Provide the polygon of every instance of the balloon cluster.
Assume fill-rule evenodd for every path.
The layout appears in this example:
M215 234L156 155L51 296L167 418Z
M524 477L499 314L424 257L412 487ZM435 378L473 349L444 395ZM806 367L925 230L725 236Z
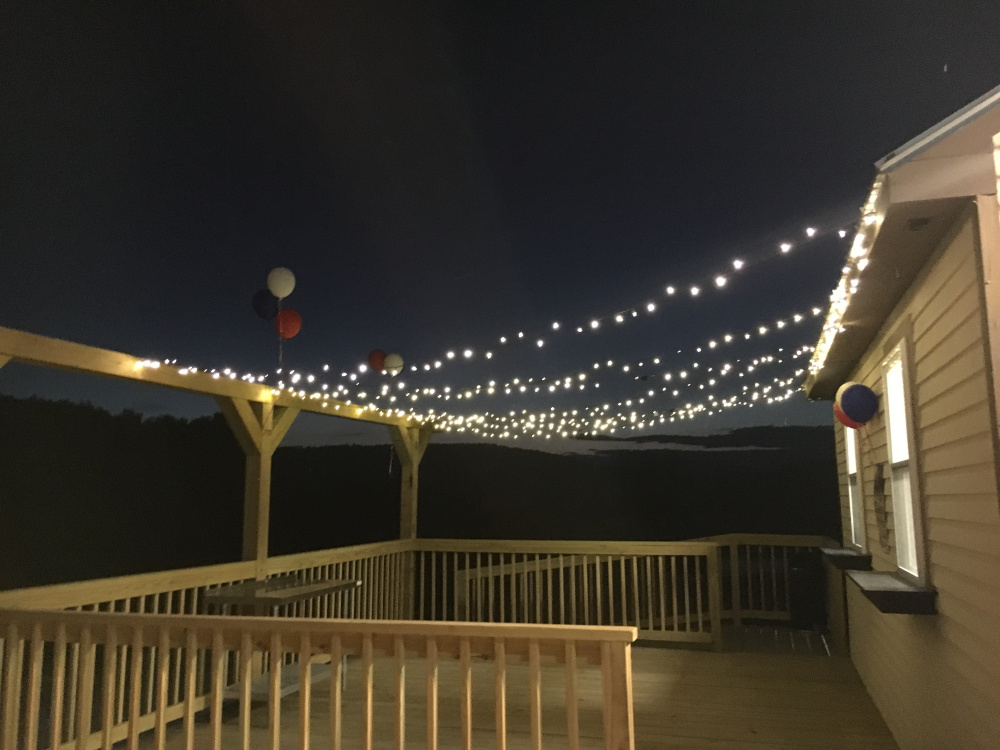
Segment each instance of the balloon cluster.
M380 349L375 349L370 352L368 356L368 362L372 369L378 372L384 372L389 374L394 377L402 371L404 363L402 357L398 354L388 354L384 351Z
M301 330L302 322L301 315L294 309L281 309L281 300L290 295L294 289L296 281L294 274L288 269L283 267L276 267L267 276L267 288L257 291L252 297L252 306L256 314L264 320L273 320L277 332L282 339L289 339L293 337Z
M844 426L854 429L861 427L873 418L878 410L878 396L868 387L860 383L849 381L841 385L836 394L833 406L834 415Z

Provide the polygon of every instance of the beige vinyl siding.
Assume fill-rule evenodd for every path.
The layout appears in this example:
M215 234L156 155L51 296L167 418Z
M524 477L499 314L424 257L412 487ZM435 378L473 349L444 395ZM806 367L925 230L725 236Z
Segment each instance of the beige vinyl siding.
M924 522L925 556L921 562L927 582L938 591L938 615L929 616L885 615L870 604L853 584L847 584L851 653L857 670L903 750L938 750L942 748L1000 748L1000 505L998 501L996 454L982 291L975 217L970 213L923 270L851 377L883 393L881 362L901 332L909 338L911 363L908 374L913 402L917 482L914 498ZM864 429L859 445L859 468L863 475L868 546L877 570L895 570L890 472L888 464L884 408ZM880 544L873 492L874 465L885 464L888 549ZM849 509L846 503L846 469L841 438L837 437L844 533L849 536Z

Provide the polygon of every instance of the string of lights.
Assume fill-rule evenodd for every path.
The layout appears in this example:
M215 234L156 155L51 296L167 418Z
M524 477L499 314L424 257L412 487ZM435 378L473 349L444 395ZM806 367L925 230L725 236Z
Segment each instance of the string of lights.
M617 432L640 430L703 416L714 416L728 409L783 403L800 392L793 386L801 371L787 378L774 378L768 385L757 383L754 390L731 395L724 398L709 397L698 403L689 402L671 411L634 412L624 413L611 411L610 405L558 412L553 407L547 412L512 411L505 415L486 412L481 414L459 415L444 412L430 414L441 432L470 433L479 437L495 439L516 439L524 436L547 439L554 437L567 438L585 436L613 435Z
M695 299L702 297L706 291L722 291L728 288L730 281L739 274L773 259L788 256L794 250L811 242L835 233L840 238L845 238L849 230L842 228L819 229L813 225L803 229L804 240L797 244L791 241L783 241L774 249L749 260L738 258L733 259L728 270L696 275L694 282L667 284L657 294L649 296L644 302L611 312L582 317L576 324L557 321L499 336L494 344L481 347L467 346L449 348L438 358L419 358L418 362L406 366L409 372L428 372L445 369L451 364L493 359L505 348L527 345L535 349L544 349L554 337L566 334L588 334L616 328L644 316L655 315L662 312L666 303L682 298ZM361 363L340 373L340 378L355 381L360 376L373 371L367 363ZM331 366L325 363L321 369L326 373L331 372Z
M859 288L861 275L869 263L869 256L883 221L886 199L883 188L884 180L880 175L875 182L862 210L862 216L856 232L838 284L831 294L828 311L815 352L809 367L809 373L815 373L822 369L836 336L844 330L843 319L852 298Z
M528 377L521 375L512 378L501 384L495 380L464 387L454 387L449 384L418 388L395 396L415 402L422 396L439 396L455 393L457 398L470 398L479 394L540 392L546 389L550 392L573 387L581 391L593 382L590 376L595 372L618 368L624 373L645 373L647 365L657 366L674 356L685 353L685 349L677 349L675 354L653 356L650 360L634 360L616 363L613 359L597 361L586 371L577 371L556 376ZM701 345L693 348L695 354L721 350L728 345L766 336L771 332L798 325L822 314L821 307L812 307L811 315L794 313L770 323L755 326L748 331L736 334L727 333L708 340ZM378 389L378 397L392 398L390 385L384 382ZM633 379L648 379L648 375L636 374ZM693 361L686 369L696 368L700 365ZM396 390L403 390L406 386L396 383ZM669 380L674 376L668 372L664 378Z

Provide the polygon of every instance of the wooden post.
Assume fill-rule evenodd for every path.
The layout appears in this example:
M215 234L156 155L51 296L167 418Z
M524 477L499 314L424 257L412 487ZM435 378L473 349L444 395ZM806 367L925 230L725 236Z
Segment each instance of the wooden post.
M417 509L419 464L434 431L433 426L409 427L390 425L389 430L393 445L402 467L400 502L400 539L417 539Z
M631 643L603 642L602 647L602 682L605 750L635 750L632 685L631 654Z
M721 546L717 546L714 550L710 551L707 557L708 598L710 623L713 649L720 652L723 648L723 640L721 610Z
M242 559L256 561L256 579L263 579L266 575L266 563L268 548L271 466L273 453L280 444L300 410L292 407L276 407L270 403L251 402L245 399L219 396L216 400L246 457L245 472L243 542Z

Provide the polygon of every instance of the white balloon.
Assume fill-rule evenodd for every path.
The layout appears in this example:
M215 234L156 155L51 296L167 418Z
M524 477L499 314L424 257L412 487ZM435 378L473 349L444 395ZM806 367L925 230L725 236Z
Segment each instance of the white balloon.
M385 358L383 367L386 372L393 376L397 375L402 371L404 363L402 357L398 354L388 354Z
M268 274L267 281L268 288L275 297L282 299L291 294L294 289L296 281L294 274L288 268L282 267L276 267Z

